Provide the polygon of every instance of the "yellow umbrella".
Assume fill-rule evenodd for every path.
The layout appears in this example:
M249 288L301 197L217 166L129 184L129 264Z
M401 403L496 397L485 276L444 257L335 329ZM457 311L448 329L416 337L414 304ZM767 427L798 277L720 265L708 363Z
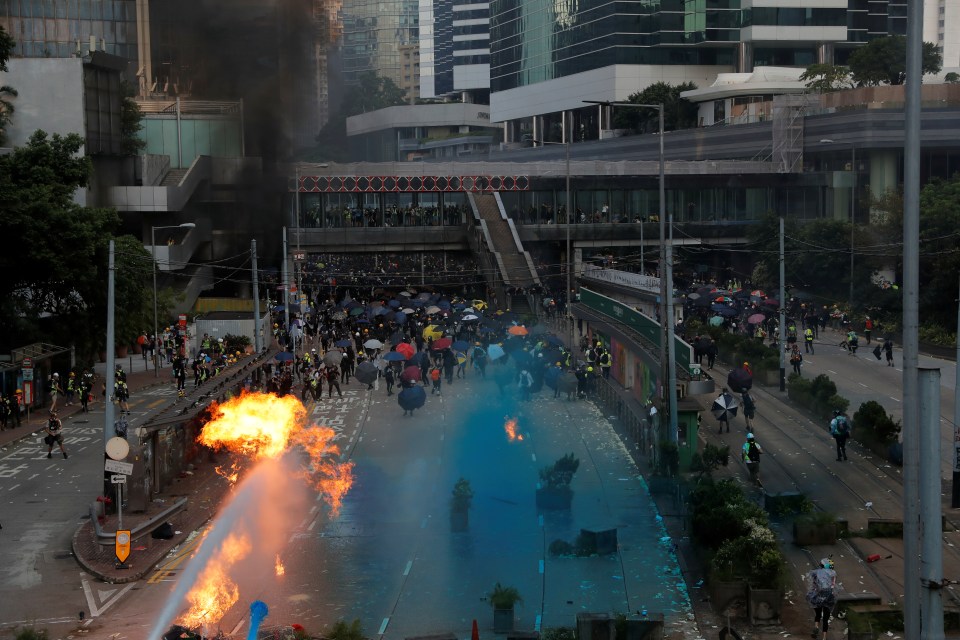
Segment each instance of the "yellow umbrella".
M488 308L488 303L483 300L477 299L472 300L471 307L479 311L484 310Z
M439 339L443 337L443 331L436 325L429 325L423 330L422 335L425 340L431 338L435 340Z

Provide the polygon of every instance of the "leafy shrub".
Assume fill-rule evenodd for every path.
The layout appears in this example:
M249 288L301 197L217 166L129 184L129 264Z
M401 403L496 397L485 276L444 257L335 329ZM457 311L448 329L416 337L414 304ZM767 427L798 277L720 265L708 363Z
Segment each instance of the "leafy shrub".
M493 608L498 609L510 609L514 608L515 604L522 604L522 598L517 588L509 586L502 586L498 581L494 588L488 595L488 600Z
M691 463L691 470L700 473L700 477L706 476L710 476L712 472L722 466L728 466L730 457L730 446L718 447L709 443L706 444L702 453L695 453L692 458Z
M576 632L574 628L570 627L549 627L542 630L540 636L540 640L576 640Z
M576 556L576 550L573 545L566 541L561 539L556 539L550 543L548 549L550 556Z
M351 623L347 623L343 620L338 620L326 635L327 640L366 640L362 632L362 627L359 619L354 619Z
M48 630L44 629L40 630L33 628L24 627L17 631L15 638L15 640L49 640Z
M919 341L944 346L954 346L956 343L956 333L953 333L937 325L929 324L918 326L918 337Z
M837 394L836 384L825 374L820 374L811 380L792 373L787 379L788 396L791 400L806 408L819 417L825 419L833 416L835 410L845 412L849 405L849 400Z
M552 488L569 487L575 474L579 467L580 461L573 453L569 453L555 461L553 465L547 466L538 471L541 482L544 486Z
M745 580L753 586L760 588L774 588L782 584L784 560L776 537L766 524L752 519L749 519L744 523L749 531L744 535L725 541L711 560L711 573L717 580Z
M901 421L894 421L887 413L883 406L873 400L863 403L853 416L853 438L861 442L888 445L898 441L901 428Z
M250 346L251 342L249 337L245 335L240 335L226 334L224 337L224 348L229 353L234 353L238 351L243 352L246 347Z
M757 505L747 499L742 490L731 478L719 482L706 481L692 490L688 498L688 503L692 513L691 522L692 534L699 543L711 549L717 549L728 540L745 534L748 530L745 524L748 520L767 523L766 513Z

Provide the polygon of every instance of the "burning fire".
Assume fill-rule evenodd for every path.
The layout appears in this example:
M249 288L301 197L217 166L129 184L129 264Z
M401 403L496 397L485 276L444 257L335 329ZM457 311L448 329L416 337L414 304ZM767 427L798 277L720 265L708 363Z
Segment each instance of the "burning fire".
M288 469L281 463L297 465L295 476L320 493L336 515L353 481L353 463L340 461L340 451L333 443L335 432L329 428L308 424L306 410L296 398L289 396L281 398L272 394L247 393L212 407L213 417L203 428L197 439L199 443L218 450L226 450L234 454L235 461L230 471L217 471L236 482L241 465L247 462L278 461L277 469ZM253 551L250 540L257 540L258 547L267 551L260 556L267 558L275 551L263 537L263 533L231 531L209 559L185 598L189 609L178 622L190 629L217 624L240 598L240 586L231 578L242 575L247 564L236 566ZM285 574L285 568L278 552L272 569L277 577ZM293 449L302 450L307 456L288 454ZM271 506L278 506L276 500L266 493ZM270 467L260 464L259 471Z
M513 442L514 440L523 441L523 435L518 433L517 432L517 418L506 419L504 426L509 442Z
M330 428L306 425L306 411L301 402L292 396L279 397L272 394L245 393L222 404L213 405L214 418L204 426L198 438L200 443L215 449L225 449L238 454L242 458L255 460L279 458L293 445L299 446L308 454L310 461L299 474L320 493L336 515L342 503L343 497L353 483L353 462L339 462L339 448L332 443L336 433ZM229 472L218 468L219 473L233 482L237 481L239 469L236 462Z
M229 571L232 566L247 556L251 550L251 544L245 536L231 535L224 540L218 552L207 566L197 582L187 595L187 599L190 604L188 612L183 615L178 622L187 628L196 628L202 625L219 622L225 614L239 600L239 589L236 583L229 578Z

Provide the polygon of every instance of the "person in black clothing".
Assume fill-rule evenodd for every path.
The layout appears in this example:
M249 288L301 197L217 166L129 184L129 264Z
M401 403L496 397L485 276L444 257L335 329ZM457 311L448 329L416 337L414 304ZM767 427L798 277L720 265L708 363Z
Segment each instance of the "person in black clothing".
M338 392L338 396L343 398L339 382L341 373L336 366L328 366L326 369L326 376L328 384L328 398L332 398L332 391L335 386Z
M386 385L387 391L387 395L389 396L393 395L393 388L395 381L395 377L394 370L392 366L387 366L384 372L384 378Z
M891 337L886 337L882 346L882 347L886 355L886 360L887 366L894 366L893 349L893 343Z

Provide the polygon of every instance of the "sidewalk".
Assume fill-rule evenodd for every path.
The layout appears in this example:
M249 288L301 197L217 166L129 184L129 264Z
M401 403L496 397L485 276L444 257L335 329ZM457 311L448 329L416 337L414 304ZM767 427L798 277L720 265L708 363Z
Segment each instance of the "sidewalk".
M132 397L139 391L160 385L172 384L170 365L159 371L159 377L156 376L152 367L145 367L141 357L137 356L130 368L130 359L117 360L127 374L127 382ZM0 450L34 434L45 427L49 416L49 404L41 408L31 409L28 420L25 413L21 418L21 427L9 427L12 421L8 419L8 428L0 432ZM100 394L100 386L105 379L106 362L95 363L94 371L98 377L96 387L93 391L94 401L88 405L91 411L103 410L103 398ZM72 406L67 406L65 397L58 401L57 412L64 425L68 426L70 420L76 418L81 412L80 402L75 400Z

